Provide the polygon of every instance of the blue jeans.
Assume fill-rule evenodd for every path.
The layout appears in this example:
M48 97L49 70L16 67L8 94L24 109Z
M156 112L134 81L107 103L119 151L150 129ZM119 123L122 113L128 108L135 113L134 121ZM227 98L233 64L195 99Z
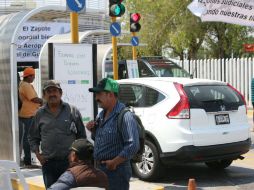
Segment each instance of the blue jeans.
M19 118L19 143L22 148L23 146L24 154L24 164L27 165L31 165L31 156L30 145L28 141L28 136L29 130L31 126L33 118L32 117L30 118Z
M131 164L130 166L130 161L127 161L117 166L117 169L112 171L107 169L105 164L101 164L97 167L100 169L104 172L105 172L108 178L109 184L109 190L129 190L129 182L132 175Z
M42 171L44 183L46 188L49 188L52 184L56 182L59 177L66 171L69 166L68 159L64 159L66 160L48 160L42 167Z

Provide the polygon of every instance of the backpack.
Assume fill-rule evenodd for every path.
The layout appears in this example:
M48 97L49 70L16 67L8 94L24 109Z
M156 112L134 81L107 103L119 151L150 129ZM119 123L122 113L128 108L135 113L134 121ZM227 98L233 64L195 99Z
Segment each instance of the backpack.
M122 128L123 118L125 113L129 111L133 113L133 116L137 123L138 130L139 134L139 142L140 146L138 152L132 157L131 161L135 163L140 162L142 162L142 156L144 151L145 143L145 130L140 118L134 112L130 110L131 109L127 107L123 109L122 109L119 114L117 120L117 126L119 133L121 132Z

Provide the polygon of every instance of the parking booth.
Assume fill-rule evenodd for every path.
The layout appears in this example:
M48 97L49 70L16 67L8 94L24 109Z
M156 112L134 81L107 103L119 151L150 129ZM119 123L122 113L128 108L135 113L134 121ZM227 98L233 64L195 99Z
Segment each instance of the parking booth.
M40 51L42 46L48 38L56 34L65 33L69 33L70 13L66 11L66 7L62 6L46 6L31 10L26 10L19 12L6 15L0 16L0 79L0 100L1 104L0 111L0 160L2 159L13 160L19 163L19 149L18 104L17 91L18 87L17 80L17 72L28 66L33 66L36 71L36 78L34 82L37 93L40 94L41 90L41 78L48 79L48 65L40 65L39 60ZM82 31L99 29L100 30L108 30L110 19L104 12L87 11L85 13L79 14L79 30ZM91 37L103 43L109 43L111 39L110 34L106 34L102 35L98 35L95 37ZM32 39L37 42L41 42L37 44L37 46L31 42ZM27 34L25 32L30 29L31 33Z

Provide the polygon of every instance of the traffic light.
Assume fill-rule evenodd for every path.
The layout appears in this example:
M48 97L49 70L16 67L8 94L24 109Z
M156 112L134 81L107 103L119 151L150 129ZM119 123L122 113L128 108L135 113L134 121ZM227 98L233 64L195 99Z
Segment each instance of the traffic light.
M130 13L130 32L139 32L140 28L141 30L141 25L139 23L140 18L141 20L141 15L138 13Z
M123 0L109 0L109 16L114 17L121 17L125 12L125 7L122 3Z

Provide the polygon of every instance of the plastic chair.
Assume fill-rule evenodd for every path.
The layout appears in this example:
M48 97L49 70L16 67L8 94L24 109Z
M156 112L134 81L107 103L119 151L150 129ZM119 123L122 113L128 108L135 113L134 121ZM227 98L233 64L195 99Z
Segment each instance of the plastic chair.
M29 190L28 184L27 184L23 175L19 167L16 162L8 160L0 160L0 189L7 190L13 190L11 182L11 178L10 173L14 171L17 173L17 177L18 176L23 187L23 190Z

